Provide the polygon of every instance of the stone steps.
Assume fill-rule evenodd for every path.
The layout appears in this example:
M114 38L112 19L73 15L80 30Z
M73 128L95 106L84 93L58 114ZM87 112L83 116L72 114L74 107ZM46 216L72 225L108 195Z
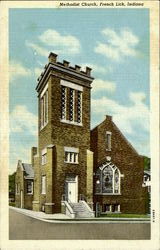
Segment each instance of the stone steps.
M92 217L90 212L85 205L81 202L77 203L73 203L72 205L72 208L75 213L76 218L88 218Z

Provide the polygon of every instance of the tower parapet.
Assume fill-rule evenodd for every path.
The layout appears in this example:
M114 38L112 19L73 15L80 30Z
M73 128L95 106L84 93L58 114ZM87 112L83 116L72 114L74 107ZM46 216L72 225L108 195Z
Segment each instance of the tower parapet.
M51 52L49 55L48 60L48 64L45 65L44 70L38 78L37 80L38 82L36 89L38 92L41 88L42 84L49 73L53 70L57 72L64 73L81 80L90 83L92 82L94 78L91 76L91 72L92 70L90 67L86 66L86 70L84 71L80 69L82 68L78 65L72 66L70 66L70 62L63 60L63 62L61 62L57 61L58 55L54 54L56 53ZM89 83L88 86L89 88Z

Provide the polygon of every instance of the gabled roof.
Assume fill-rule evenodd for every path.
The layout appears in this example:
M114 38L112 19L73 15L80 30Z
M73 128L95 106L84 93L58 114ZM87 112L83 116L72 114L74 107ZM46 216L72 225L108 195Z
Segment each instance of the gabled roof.
M23 170L25 171L24 176L27 178L34 178L34 171L31 164L23 163L22 164Z
M103 124L107 122L107 121L111 122L113 126L119 133L123 139L124 141L125 139L125 141L132 150L138 155L139 155L137 151L136 150L124 135L114 122L113 123L112 116L108 115L106 115L105 121L104 119L100 124L99 124L91 130L91 134L94 130L98 130L101 126Z

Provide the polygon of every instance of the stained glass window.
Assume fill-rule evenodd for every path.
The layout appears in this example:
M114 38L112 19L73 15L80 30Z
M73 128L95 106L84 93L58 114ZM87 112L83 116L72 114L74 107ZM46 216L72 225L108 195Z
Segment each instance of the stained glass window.
M107 166L108 167L104 168L102 178L102 192L105 193L113 193L113 171L111 167Z
M98 169L95 176L95 180L96 186L95 191L96 193L107 194L119 194L120 192L120 172L118 168L114 165L110 163L111 164L107 164L105 167L99 168Z

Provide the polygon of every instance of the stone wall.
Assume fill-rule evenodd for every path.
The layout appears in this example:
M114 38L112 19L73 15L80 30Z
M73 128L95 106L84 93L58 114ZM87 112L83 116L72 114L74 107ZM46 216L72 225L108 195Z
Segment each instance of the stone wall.
M34 192L33 203L32 201L33 205L33 210L36 211L40 211L40 164L39 162L40 160L38 155L34 156L34 163L33 161L34 169Z
M15 185L18 184L19 186L18 190L19 189L18 195L16 192L15 197L15 206L20 208L20 207L24 208L24 179L23 170L21 166L22 162L20 161L18 161L17 172L16 170L15 181ZM21 191L22 193L22 206L21 203Z
M29 209L32 210L33 209L32 204L33 198L33 194L27 194L27 179L24 179L24 207L25 209Z
M16 192L15 197L15 206L20 208L31 209L32 209L33 194L27 194L27 179L25 179L24 175L24 171L22 165L21 166L22 162L20 161L18 161L18 164L15 179L15 185L19 184L17 185L19 185L18 191L19 189L18 195ZM21 203L22 200L22 205ZM22 199L21 197L22 195Z

